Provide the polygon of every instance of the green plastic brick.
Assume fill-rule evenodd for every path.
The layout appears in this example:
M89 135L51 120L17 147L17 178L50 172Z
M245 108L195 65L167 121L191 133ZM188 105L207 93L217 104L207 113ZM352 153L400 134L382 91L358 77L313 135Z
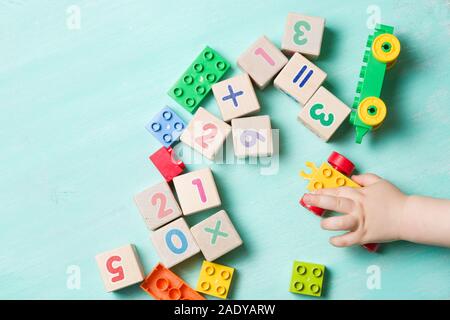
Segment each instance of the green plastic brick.
M195 113L201 102L211 90L211 86L220 80L230 67L229 63L213 49L209 47L205 47L205 48L194 61L170 90L168 94L178 103L191 113Z
M360 78L357 85L356 94L353 105L353 110L350 118L350 122L355 128L356 132L356 136L355 140L357 143L361 143L363 138L372 128L361 121L357 114L357 109L361 101L368 97L374 96L380 98L386 70L386 64L379 61L373 56L371 48L374 39L378 36L386 33L393 34L394 28L386 25L377 25L373 35L369 35L366 45L366 49L363 58L363 64L360 73Z
M289 291L293 293L308 295L313 296L321 296L323 291L323 285L325 270L325 266L323 265L304 262L294 261L291 280L290 287Z

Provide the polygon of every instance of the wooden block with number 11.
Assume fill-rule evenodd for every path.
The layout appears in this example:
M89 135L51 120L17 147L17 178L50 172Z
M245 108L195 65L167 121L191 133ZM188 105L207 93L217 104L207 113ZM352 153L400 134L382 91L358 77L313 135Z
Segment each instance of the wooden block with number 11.
M213 160L231 131L231 126L219 119L205 109L200 107L181 136L180 138L182 142L188 145L202 154L208 159Z
M181 175L174 178L173 181L179 201L181 207L184 215L190 215L205 210L220 206L221 202L211 169L207 167L203 169L198 170Z

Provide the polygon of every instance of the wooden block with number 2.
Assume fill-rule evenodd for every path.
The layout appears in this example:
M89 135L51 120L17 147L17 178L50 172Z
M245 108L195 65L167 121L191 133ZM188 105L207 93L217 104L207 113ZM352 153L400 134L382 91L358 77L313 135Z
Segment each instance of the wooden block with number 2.
M231 131L231 126L219 119L203 108L200 107L180 138L182 142L188 145L202 154L209 159L213 160Z
M181 216L182 213L168 184L164 181L146 189L134 197L135 202L147 226L150 230L154 230L171 221Z
M175 177L173 181L178 197L180 205L183 211L184 215L188 215L212 208L220 206L221 202L213 176L212 172L210 168L205 168Z
M115 291L137 283L143 281L144 277L142 266L134 246L135 245L129 244L128 245L105 252L97 255L96 260L99 270L107 292Z
M315 59L320 55L322 41L325 25L325 19L320 17L315 17L294 13L289 13L287 18L284 36L282 42L282 50L289 54L292 54L298 52L310 58Z

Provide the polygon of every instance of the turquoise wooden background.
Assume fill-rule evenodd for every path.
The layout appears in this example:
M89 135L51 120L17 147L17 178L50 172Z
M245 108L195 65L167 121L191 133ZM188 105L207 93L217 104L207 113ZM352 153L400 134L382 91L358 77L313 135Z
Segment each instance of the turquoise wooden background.
M384 96L390 111L385 125L360 146L355 144L353 131L346 123L329 144L322 142L295 120L300 106L272 87L258 93L263 114L270 114L274 128L280 128L280 167L269 175L261 175L261 164L212 164L223 204L244 239L244 246L218 261L238 269L230 298L309 299L288 292L292 262L299 259L327 265L325 299L450 298L450 250L399 242L383 246L381 254L371 254L359 248L337 249L328 244L329 233L320 229L318 219L301 208L297 202L307 184L297 176L307 160L322 162L333 149L342 152L354 161L361 172L372 171L391 180L407 192L449 198L449 180L449 6L447 1L306 1L130 1L120 0L50 1L1 0L0 5L0 182L1 219L0 224L0 298L51 298L150 299L136 286L111 294L105 293L94 259L97 253L128 243L136 244L147 273L158 261L146 228L132 200L134 194L162 179L146 157L161 146L143 127L162 106L169 104L187 121L192 117L166 95L168 89L205 45L212 46L234 64L229 76L238 73L235 61L239 54L263 33L280 46L286 15L290 10L327 18L326 32L318 65L329 74L325 86L348 104L352 102L365 43L373 16L379 11L382 22L394 25L403 46L402 58L385 81ZM173 269L195 287L202 258L198 256ZM368 290L366 269L373 264L381 269L381 290ZM70 268L80 269L80 289L66 286ZM75 4L81 13L80 30L66 20L72 17ZM190 225L207 217L213 210L188 217ZM217 115L218 109L211 95L203 105ZM189 170L208 164L188 164ZM190 149L182 148L184 160Z

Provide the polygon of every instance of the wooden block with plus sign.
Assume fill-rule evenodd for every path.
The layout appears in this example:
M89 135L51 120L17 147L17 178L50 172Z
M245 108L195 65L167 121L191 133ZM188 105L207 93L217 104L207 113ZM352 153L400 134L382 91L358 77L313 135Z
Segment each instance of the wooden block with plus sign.
M325 27L325 19L320 17L307 16L305 15L294 13L289 13L287 17L284 36L282 42L282 50L289 54L293 54L296 52L300 53L311 59L315 59L320 55L323 35Z
M222 115L223 120L227 122L232 119L258 112L260 109L260 105L248 74L243 74L224 80L212 86L212 90Z
M308 102L298 115L299 120L314 133L327 142L335 132L349 115L352 110L324 87L320 87L318 90Z
M213 115L204 108L200 107L181 136L180 138L182 142L188 145L195 150L199 152L212 161L221 148L228 135L231 133L231 126Z
M284 54L265 36L262 36L245 51L237 60L237 65L245 72L249 75L258 88L264 89L281 69L282 69L288 60Z
M98 254L95 258L103 281L107 292L115 291L137 283L143 281L144 277L143 269L138 255L133 244L130 244L105 252Z
M208 218L191 227L191 231L206 260L209 261L213 261L243 244L240 237L227 214L223 209Z
M297 101L304 106L322 84L328 75L304 57L298 53L295 53L284 68L274 80L274 85L279 89Z

